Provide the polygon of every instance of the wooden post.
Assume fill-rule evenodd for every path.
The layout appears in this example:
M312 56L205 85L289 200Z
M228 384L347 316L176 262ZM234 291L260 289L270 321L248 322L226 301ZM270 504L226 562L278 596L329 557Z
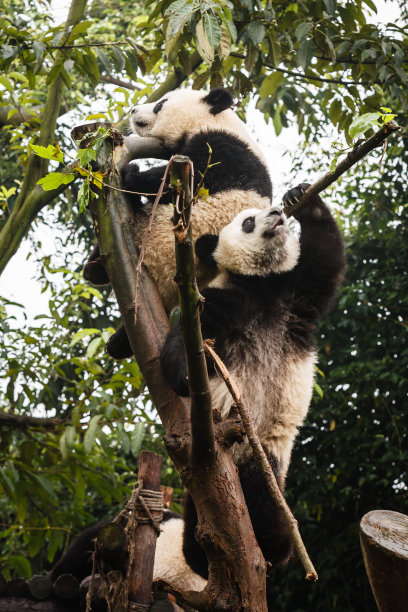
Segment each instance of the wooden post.
M360 538L365 566L373 593L380 612L406 612L408 604L408 516L397 512L382 510L376 510L366 514L360 522Z
M151 603L152 598L151 594L152 590L153 572L157 533L151 523L143 523L138 525L134 533L128 533L128 539L133 539L135 552L130 571L128 593L129 602L137 603L147 605ZM160 492L160 477L162 457L153 452L142 451L140 455L139 464L138 479L143 481L143 489ZM157 519L161 512L151 512L153 518Z

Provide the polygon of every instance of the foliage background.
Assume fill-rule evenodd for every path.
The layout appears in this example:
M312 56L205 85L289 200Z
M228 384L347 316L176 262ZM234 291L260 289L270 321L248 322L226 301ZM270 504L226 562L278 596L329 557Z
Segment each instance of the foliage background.
M55 24L47 3L35 0L5 0L0 19L0 144L4 154L0 163L0 271L22 245L35 263L37 286L48 297L48 311L35 319L6 295L1 300L0 471L0 569L7 577L32 574L46 568L76 533L102 516L112 515L120 508L134 480L140 448L163 452L161 429L135 362L113 363L104 352L104 343L117 322L117 310L108 289L96 290L84 284L79 271L94 239L90 221L77 207L78 180L58 191L44 192L34 184L50 170L65 170L30 154L28 144L59 144L66 154L73 153L68 130L95 113L123 125L130 104L154 98L181 84L198 88L223 84L234 90L242 116L251 97L273 129L285 139L285 126L298 125L299 143L287 184L297 184L309 173L325 173L334 154L328 143L334 139L346 146L348 126L357 115L388 106L406 126L407 44L406 8L401 1L401 19L386 26L376 23L374 0L352 2L331 0L295 2L269 1L151 0L145 3L108 0L99 3L72 0L69 24ZM302 570L295 562L271 577L269 587L270 609L295 612L339 610L371 611L376 609L363 567L358 538L358 523L365 512L379 507L408 513L407 488L408 443L407 378L407 141L405 129L390 142L383 163L377 151L325 196L333 205L345 236L348 256L347 276L336 306L319 328L320 360L317 391L308 419L298 438L287 483L287 496L301 525L304 540L321 576L316 586L304 583ZM175 508L179 508L182 494L178 478L168 459L164 459L162 481L175 488ZM44 226L58 239L58 252L46 254L37 237ZM26 270L18 270L18 283L26 284Z

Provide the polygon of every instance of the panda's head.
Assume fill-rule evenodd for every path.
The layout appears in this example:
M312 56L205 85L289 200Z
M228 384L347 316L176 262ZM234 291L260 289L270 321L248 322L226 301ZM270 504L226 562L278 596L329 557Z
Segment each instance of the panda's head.
M140 136L151 136L159 138L167 148L173 149L184 139L192 136L196 133L212 129L220 129L234 133L245 140L249 138L244 124L231 109L233 99L230 93L225 89L220 87L207 92L203 91L182 89L171 91L156 102L134 106L131 110L131 129Z
M273 207L265 210L253 209L248 209L241 212L226 226L221 231L219 237L207 234L198 240L196 244L196 252L201 261L208 266L216 264L221 271L225 270L236 274L248 276L266 276L270 274L278 274L292 270L297 263L300 251L299 239L288 228L286 217L280 207Z

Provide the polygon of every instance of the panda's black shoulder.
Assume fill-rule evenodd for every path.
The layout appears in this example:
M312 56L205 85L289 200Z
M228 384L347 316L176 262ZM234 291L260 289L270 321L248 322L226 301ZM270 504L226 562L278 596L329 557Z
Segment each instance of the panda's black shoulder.
M196 173L205 172L208 162L211 149L211 166L206 173L204 184L211 194L231 189L237 189L245 191L254 191L263 197L272 198L272 186L269 173L263 161L253 152L248 144L237 136L222 130L210 130L199 132L183 144L182 153L186 155L192 159Z

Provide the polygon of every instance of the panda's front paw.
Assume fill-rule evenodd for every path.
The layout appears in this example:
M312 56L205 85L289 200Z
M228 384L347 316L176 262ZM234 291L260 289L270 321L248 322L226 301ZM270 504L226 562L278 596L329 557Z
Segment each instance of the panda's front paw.
M135 163L132 162L124 166L121 171L121 181L122 189L132 192L140 192L139 186L138 186L140 174L139 166ZM134 206L140 206L141 202L141 196L136 193L132 194L126 194L129 199Z
M302 183L297 186L289 190L283 197L283 202L290 215L291 214L298 220L308 217L312 217L316 219L321 219L330 217L330 212L319 195L312 196L308 202L303 205L298 209L291 211L291 208L295 208L301 197L310 186L308 183Z

